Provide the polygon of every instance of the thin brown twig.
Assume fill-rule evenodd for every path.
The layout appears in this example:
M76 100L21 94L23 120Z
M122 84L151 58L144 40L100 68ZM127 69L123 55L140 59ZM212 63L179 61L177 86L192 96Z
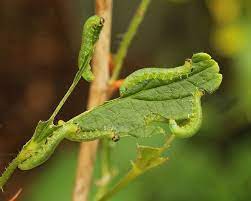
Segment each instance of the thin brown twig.
M20 194L21 194L22 190L22 188L20 188L14 196L10 199L8 200L11 201L16 201Z
M113 82L113 83L109 85L109 88L107 93L108 97L109 100L120 87L122 84L124 80L125 79L120 79Z
M95 79L92 83L90 88L88 104L88 109L90 109L101 104L107 100L107 96L109 76L109 65L110 49L111 31L112 9L112 0L96 0L96 14L103 17L105 20L105 25L101 33L100 38L96 46L92 64L95 77ZM87 142L81 143L80 148L75 186L73 194L73 201L88 201L88 194L90 189L92 178L93 169L96 156L96 152L98 145L98 141Z

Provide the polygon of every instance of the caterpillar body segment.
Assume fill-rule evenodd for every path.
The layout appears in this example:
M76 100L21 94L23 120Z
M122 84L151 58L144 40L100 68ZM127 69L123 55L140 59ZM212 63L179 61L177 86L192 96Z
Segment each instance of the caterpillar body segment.
M136 71L127 77L124 81L120 88L120 95L121 97L125 97L136 93L144 89L146 89L151 88L156 86L160 86L164 84L167 84L188 75L190 73L191 69L191 64L190 60L187 60L183 66L181 66L174 68L144 68Z

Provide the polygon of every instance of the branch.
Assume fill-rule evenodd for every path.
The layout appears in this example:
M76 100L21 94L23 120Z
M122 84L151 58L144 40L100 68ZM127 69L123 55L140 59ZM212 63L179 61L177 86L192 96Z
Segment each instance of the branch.
M121 71L121 70L125 56L127 55L128 49L134 37L137 32L139 26L144 18L146 12L151 1L152 0L142 0L137 10L132 19L128 28L127 32L125 33L118 50L115 56L114 60L115 66L110 80L110 84L117 80Z
M14 196L10 199L8 200L11 201L16 201L20 194L21 194L22 190L22 188L20 188Z
M102 16L105 20L105 24L101 34L98 42L96 46L92 64L95 77L95 79L92 83L90 88L88 104L88 110L103 103L107 98L108 85L109 77L109 63L110 45L111 31L112 9L112 0L96 0L96 14ZM80 148L75 186L73 194L73 201L87 201L91 183L94 163L96 156L96 152L98 145L98 141L87 142L81 143Z
M95 76L95 80L91 84L90 92L88 104L88 110L102 103L109 98L109 87L108 83L109 79L109 65L110 43L111 34L112 4L112 0L96 0L96 13L101 16L105 18L105 25L102 32L98 43L97 44L93 60L93 71ZM79 156L79 160L78 164L76 181L73 196L73 201L85 201L88 199L88 195L90 188L94 163L96 156L96 152L98 145L98 141L94 141L90 142L85 142L81 144ZM128 30L123 39L120 45L118 52L115 57L115 66L112 77L109 83L111 83L117 79L120 73L122 67L123 61L127 53L128 48L137 31L139 26L143 19L146 11L151 0L142 0L129 26ZM108 174L108 165L106 169L107 170L103 171L103 176ZM101 193L106 190L105 186L104 188L99 189ZM106 143L102 141L103 145ZM106 149L107 147L103 148Z

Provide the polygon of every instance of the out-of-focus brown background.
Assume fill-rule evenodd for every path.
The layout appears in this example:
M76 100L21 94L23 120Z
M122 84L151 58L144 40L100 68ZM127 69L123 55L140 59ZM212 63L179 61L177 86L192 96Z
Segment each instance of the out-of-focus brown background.
M154 0L151 5L142 25L131 47L122 74L122 78L137 69L146 66L177 66L183 63L184 59L190 57L193 53L202 51L210 53L219 63L224 79L221 87L218 92L203 102L204 120L203 127L198 135L190 139L182 141L177 141L170 151L170 160L168 164L151 171L139 179L122 192L115 196L113 200L168 200L172 201L201 200L211 201L220 200L247 201L251 200L251 161L250 157L251 101L251 36L251 6L249 0ZM1 173L4 168L32 135L38 121L47 119L69 86L76 70L77 58L81 37L82 25L86 18L93 14L94 1L88 0L49 0L38 1L28 0L0 0L0 162ZM8 183L5 192L0 194L0 200L8 200L19 188L23 188L23 192L19 199L24 201L61 200L70 200L75 171L78 144L64 141L60 146L52 158L44 165L28 172L17 171ZM114 2L112 48L114 53L140 0L126 1L118 0ZM85 110L89 84L81 80L81 82L59 115L59 119L68 119ZM135 140L126 140L118 143L113 157L115 165L122 175L128 168L135 154Z

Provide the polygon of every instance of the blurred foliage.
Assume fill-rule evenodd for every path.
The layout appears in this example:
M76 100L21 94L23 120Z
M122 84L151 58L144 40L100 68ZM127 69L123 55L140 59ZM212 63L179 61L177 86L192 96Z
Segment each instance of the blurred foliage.
M200 200L213 201L217 200L224 201L233 201L248 200L251 196L250 188L251 184L250 180L251 176L250 168L251 162L249 155L251 150L250 146L251 140L232 146L228 153L229 159L224 158L224 164L221 157L213 146L197 146L188 140L183 143L180 139L171 149L170 154L170 161L162 166L152 170L139 178L125 189L116 195L112 200L130 200L135 201L142 200L146 201L155 200L174 200L185 201L189 200L200 201ZM26 191L26 197L22 200L29 201L57 200L66 201L70 200L70 190L73 185L75 164L76 160L76 155L67 153L67 155L61 152L53 163L48 166L55 167L43 172L40 171L38 178L30 185ZM135 142L131 140L125 140L118 145L124 147L116 150L116 155L114 158L114 165L121 171L119 177L125 172L125 167L130 157L134 157L133 151L125 152L125 150L135 150Z
M232 73L234 73L233 82L230 86L235 90L235 94L239 100L239 105L241 111L245 112L248 119L251 120L251 114L250 116L251 106L251 92L249 89L251 82L250 76L251 76L250 58L251 50L250 46L251 38L250 36L251 32L251 8L250 10L251 3L250 1L242 0L212 0L207 2L208 4L212 15L215 20L215 29L212 37L213 39L213 44L216 50L222 55L228 57L226 58L232 59L234 64Z
M203 126L200 132L192 138L187 140L177 140L167 153L170 160L165 164L148 172L115 196L112 200L139 200L202 201L251 201L251 160L250 156L251 148L251 115L251 45L251 2L247 0L188 0L184 1L174 0L155 0L152 4L136 38L129 52L123 71L124 77L141 66L174 66L185 57L190 57L192 53L200 51L209 52L219 63L224 79L219 92L203 101ZM0 146L1 159L0 164L2 169L11 158L3 156L17 151L30 136L34 126L39 119L45 119L65 91L75 71L76 58L80 42L81 22L92 13L93 6L89 0L72 2L65 0L36 2L31 0L13 1L3 0L0 6L3 12L0 12L0 36L1 47L0 51L1 87L0 107L1 111L0 122L1 127ZM20 200L27 201L57 200L66 201L70 200L72 188L74 181L78 144L66 143L61 145L59 149L48 163L30 172L17 173L5 193L5 197L10 197L20 185L26 183ZM113 28L113 51L117 47L121 35L125 30L139 0L130 2L120 0L114 1ZM136 155L136 139L129 138L118 142L112 154L113 164L117 169L119 173L114 182L130 168L129 161L134 159ZM66 119L83 111L89 85L81 83L79 88L68 103L60 117ZM140 144L160 145L161 138L144 139ZM98 177L99 162L97 163L96 177Z

